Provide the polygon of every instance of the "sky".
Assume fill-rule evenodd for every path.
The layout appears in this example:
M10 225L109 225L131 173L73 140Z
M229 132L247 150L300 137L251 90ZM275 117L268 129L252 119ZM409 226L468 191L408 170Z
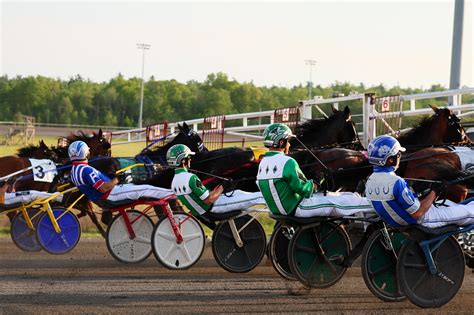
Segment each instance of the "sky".
M313 84L327 86L337 81L357 84L428 88L434 83L449 87L454 8L454 0L439 1L308 1L304 2L260 1L212 1L208 2L190 1L132 1L0 1L0 74L10 77L36 75L67 79L78 74L95 82L107 81L120 73L127 77L141 77L143 52L136 47L137 42L152 45L145 53L145 78L152 76L157 80L204 81L209 73L223 72L240 82L252 82L259 86L293 86L306 83L312 74ZM472 0L466 0L461 84L473 87L473 47ZM311 72L304 61L309 59L317 61Z

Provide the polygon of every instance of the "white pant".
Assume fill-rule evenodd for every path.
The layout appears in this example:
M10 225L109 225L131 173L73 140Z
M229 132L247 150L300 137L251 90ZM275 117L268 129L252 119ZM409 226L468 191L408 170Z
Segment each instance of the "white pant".
M261 192L256 192L252 193L239 190L236 190L228 195L233 194L230 196L222 195L215 201L211 210L212 213L221 213L228 212L234 210L245 210L253 206L258 205L266 205Z
M330 192L325 196L320 193L312 195L312 197L303 199L295 211L295 217L307 217L326 216L337 217L351 215L358 212L374 212L369 201L365 198L356 193L347 192L337 193Z
M112 201L117 201L127 199L136 200L142 198L146 198L161 199L174 193L171 189L169 189L148 185L123 184L124 185L117 185L113 187L107 199L107 200Z
M434 228L443 226L451 224L455 224L461 226L469 225L470 224L474 224L474 201L466 205L458 204L448 200L444 203L449 206L438 206L432 205L428 210L423 217L418 220L418 223L422 225L427 227Z
M31 190L27 191L21 191L9 193L5 193L5 197L4 204L7 205L18 203L25 203L23 204L30 203L37 199L50 197L53 194L51 193L44 192L40 191ZM60 202L62 201L62 195L60 195L53 200Z

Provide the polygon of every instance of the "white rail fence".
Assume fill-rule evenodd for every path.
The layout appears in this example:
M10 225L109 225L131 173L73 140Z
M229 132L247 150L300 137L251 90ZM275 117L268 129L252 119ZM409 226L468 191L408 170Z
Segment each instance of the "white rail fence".
M375 135L375 126L376 120L383 120L389 117L402 117L431 114L432 108L417 108L416 103L420 100L446 98L452 98L452 104L446 103L450 109L455 110L460 117L474 114L474 104L462 104L462 95L474 95L474 88L465 88L461 89L449 90L443 91L399 96L399 99L402 103L399 110L388 113L376 112L373 102L374 94L370 93L360 94L353 94L346 96L324 99L320 97L316 97L312 100L299 101L299 105L302 121L312 118L313 108L320 112L323 116L327 116L321 107L331 105L337 108L347 102L356 103L360 102L362 109L362 114L353 115L353 118L361 121L356 123L360 138L366 145ZM224 116L227 124L230 120L234 126L225 128L225 136L238 137L252 140L261 139L260 133L268 124L268 122L273 122L274 109L268 111L234 114ZM129 130L113 131L114 145L135 142L145 141L145 134L146 128L137 128ZM186 120L186 123L199 132L200 125L204 122L204 118ZM167 123L170 133L174 133L178 126L185 121ZM403 110L403 104L409 102L409 110ZM263 119L267 123L262 123Z

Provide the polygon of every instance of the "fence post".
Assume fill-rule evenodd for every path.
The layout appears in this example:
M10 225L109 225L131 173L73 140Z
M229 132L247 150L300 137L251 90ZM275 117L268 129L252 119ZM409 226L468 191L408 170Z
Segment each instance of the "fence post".
M300 121L312 119L312 105L305 105L304 102L300 101L299 103L300 107L300 114L301 112Z
M373 93L365 93L364 95L363 112L363 123L364 131L363 129L364 137L364 146L367 147L370 140L374 138L375 136L375 119L371 119L371 115L372 117L374 113L373 110L372 99L375 94Z

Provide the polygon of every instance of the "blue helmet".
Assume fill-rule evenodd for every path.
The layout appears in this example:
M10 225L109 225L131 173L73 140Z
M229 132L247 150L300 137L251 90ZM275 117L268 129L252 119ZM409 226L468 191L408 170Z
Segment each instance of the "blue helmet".
M400 152L404 152L407 150L401 146L397 139L391 136L386 135L382 135L375 138L369 143L368 148L369 163L379 166L384 166L386 163L388 158L397 154Z
M80 160L85 160L88 158L89 152L89 148L87 144L85 142L81 141L75 141L69 145L68 152L69 157L71 161Z

